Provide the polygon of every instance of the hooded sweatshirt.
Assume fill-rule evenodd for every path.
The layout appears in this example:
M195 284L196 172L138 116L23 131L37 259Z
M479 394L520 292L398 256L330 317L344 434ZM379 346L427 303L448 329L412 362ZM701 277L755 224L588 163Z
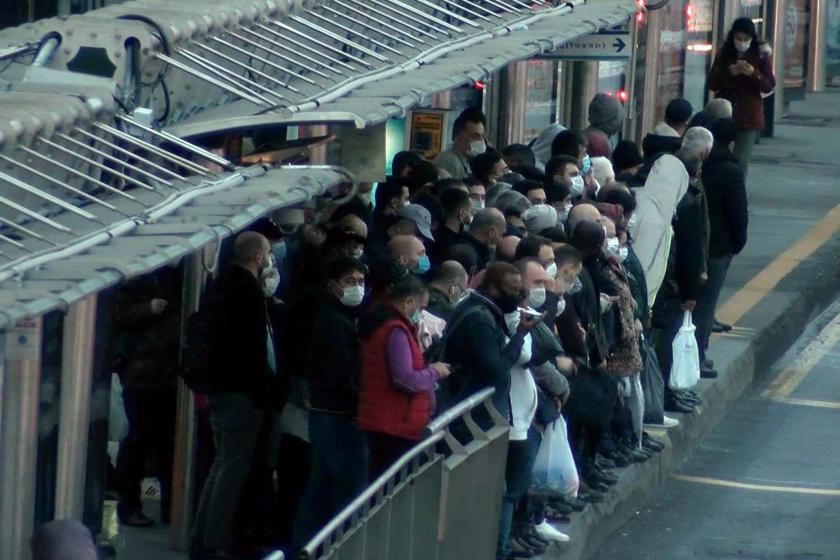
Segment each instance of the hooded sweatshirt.
M637 199L637 206L629 225L629 232L633 241L633 248L644 270L647 285L649 301L651 306L662 283L666 271L672 235L671 223L678 204L688 190L689 182L688 174L682 162L674 156L666 154L659 158L653 166L644 187L636 191Z
M530 146L535 156L535 166L543 172L545 168L545 165L551 157L551 149L553 141L557 134L565 130L565 127L557 123L553 123L543 130L537 138L531 142Z

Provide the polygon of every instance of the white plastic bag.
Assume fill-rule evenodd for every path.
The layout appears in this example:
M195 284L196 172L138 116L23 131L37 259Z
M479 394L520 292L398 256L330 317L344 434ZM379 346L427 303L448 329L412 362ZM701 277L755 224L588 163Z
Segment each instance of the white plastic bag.
M690 311L685 311L683 323L672 344L673 355L671 372L669 382L669 387L674 390L689 390L699 382L700 376L699 351L695 335L695 327L692 322L692 316Z
M129 426L122 395L122 385L118 375L115 372L112 376L110 405L109 426L109 441L121 442L127 435L129 430Z
M556 421L546 426L540 446L533 472L532 484L536 489L547 490L558 492L571 497L576 497L579 485L579 478L570 447L568 437L567 427L564 419L561 415Z

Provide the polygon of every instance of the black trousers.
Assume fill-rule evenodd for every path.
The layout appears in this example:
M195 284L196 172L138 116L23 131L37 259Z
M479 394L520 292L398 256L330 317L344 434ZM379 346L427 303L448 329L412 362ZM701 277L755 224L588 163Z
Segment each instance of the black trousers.
M119 509L123 514L141 508L140 482L147 474L147 465L153 465L151 473L159 478L161 486L161 511L164 516L168 515L171 496L171 491L174 445L176 389L172 388L135 390L123 388L124 405L129 425L129 432L120 445L117 461L117 484L119 496Z

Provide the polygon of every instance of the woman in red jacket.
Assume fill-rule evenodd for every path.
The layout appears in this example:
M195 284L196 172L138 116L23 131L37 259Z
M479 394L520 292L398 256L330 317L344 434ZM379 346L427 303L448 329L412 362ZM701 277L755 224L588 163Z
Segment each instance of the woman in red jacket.
M762 94L769 94L775 88L775 80L770 59L758 38L754 22L749 18L739 18L734 22L725 42L716 57L709 75L709 87L718 97L728 99L733 105L733 117L739 129L734 152L740 163L746 171L753 147L764 127L764 114Z
M360 325L362 372L358 412L358 427L368 433L371 482L380 475L395 461L421 439L434 407L434 391L437 380L450 374L448 364L436 363L427 367L417 341L417 324L428 301L428 290L425 284L413 274L403 270L402 278L389 287L384 296L362 318Z

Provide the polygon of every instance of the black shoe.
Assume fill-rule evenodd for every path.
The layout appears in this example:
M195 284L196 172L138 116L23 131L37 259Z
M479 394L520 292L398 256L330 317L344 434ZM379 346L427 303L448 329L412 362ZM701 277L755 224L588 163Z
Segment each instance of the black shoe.
M533 549L541 549L544 551L547 549L550 543L543 539L533 532L530 532L519 536L520 540L526 544Z
M574 504L571 502L560 500L549 500L549 504L551 508L555 510L556 513L563 516L570 515L574 511L582 511L583 508L579 509L575 509Z
M141 528L146 528L154 526L154 521L142 512L143 511L135 510L119 515L119 520L122 525Z
M645 452L641 450L634 448L629 448L622 451L634 462L639 463L644 462L651 458L652 455Z
M578 497L581 500L588 503L600 503L604 501L604 494L594 490L590 490L584 493L580 493Z
M647 448L657 452L661 452L666 447L663 443L655 439L645 432L643 432L642 442L644 447L648 447Z
M585 479L590 489L590 490L594 490L605 494L609 492L609 487L607 484L589 479Z
M701 367L700 373L700 377L706 379L714 379L718 378L718 372L712 368Z
M523 543L519 538L511 537L510 542L511 556L515 558L531 558L537 555L532 548Z
M665 404L665 411L675 413L681 413L690 414L695 411L694 407L686 402L676 397L672 397L670 398L666 397Z
M701 363L701 367L705 367L709 369L714 369L714 361L708 358L705 358Z
M719 321L715 317L712 329L712 333L722 333L729 332L733 329L732 325L726 324Z
M596 465L603 469L612 469L617 467L615 461L599 455L596 460Z
M595 467L590 471L590 475L594 475L596 479L608 485L613 485L617 483L618 479L614 474L606 470Z

